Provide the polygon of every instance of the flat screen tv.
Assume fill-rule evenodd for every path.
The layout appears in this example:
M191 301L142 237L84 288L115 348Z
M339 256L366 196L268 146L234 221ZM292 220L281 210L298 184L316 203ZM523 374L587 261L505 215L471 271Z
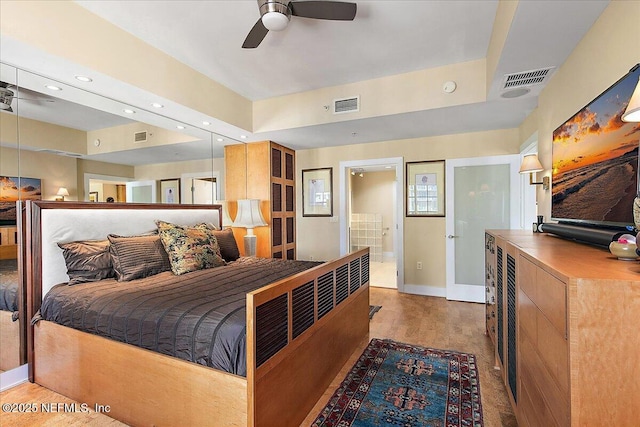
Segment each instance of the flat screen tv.
M632 207L634 199L638 193L638 149L640 141L640 123L629 123L621 120L621 116L625 110L640 75L640 66L636 65L633 69L555 130L553 134L552 157L552 219L564 223L605 228L623 229L634 224Z

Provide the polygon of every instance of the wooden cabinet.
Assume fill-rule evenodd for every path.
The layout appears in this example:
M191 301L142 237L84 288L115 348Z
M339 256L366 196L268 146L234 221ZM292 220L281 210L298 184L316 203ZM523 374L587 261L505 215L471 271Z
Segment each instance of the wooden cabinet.
M603 425L632 426L637 425L636 409L640 406L640 354L637 349L640 344L640 335L636 333L637 315L640 311L640 266L638 262L617 260L607 250L567 241L551 235L512 230L488 230L486 234L496 241L496 297L500 294L499 251L503 252L504 267L514 273L505 272L504 321L505 339L503 375L520 426L599 426ZM510 337L511 321L510 304L514 298L513 323L514 335ZM515 351L510 355L508 339L514 339ZM514 371L514 383L509 372L512 367ZM497 330L496 342L500 342Z
M13 226L2 226L0 229L0 259L16 259L17 257L18 240L17 235L17 227Z
M295 151L270 141L225 146L225 197L229 202L231 218L235 215L234 201L247 198L260 200L261 212L268 226L254 229L257 239L257 256L290 259L296 259L295 213ZM242 254L244 254L243 237L247 231L243 229L233 229Z

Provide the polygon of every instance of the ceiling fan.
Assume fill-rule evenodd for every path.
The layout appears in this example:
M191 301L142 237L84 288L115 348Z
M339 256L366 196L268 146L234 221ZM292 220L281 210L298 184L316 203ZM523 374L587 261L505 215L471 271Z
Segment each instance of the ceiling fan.
M30 91L21 87L20 92L25 93L33 98L28 98L16 97L14 90L19 90L16 88L13 90L9 89L10 84L5 82L0 81L0 109L9 112L13 112L11 105L14 99L18 99L27 101L42 102L54 102L54 99L49 99L44 95L34 91Z
M14 96L14 92L8 89L8 83L2 82L0 80L0 110L5 110L9 112L13 112L11 105Z
M261 17L252 28L241 47L246 48L256 48L263 40L269 30L276 31L283 30L287 25L292 15L301 17L318 19L352 21L355 17L357 6L355 3L336 1L314 1L258 0Z

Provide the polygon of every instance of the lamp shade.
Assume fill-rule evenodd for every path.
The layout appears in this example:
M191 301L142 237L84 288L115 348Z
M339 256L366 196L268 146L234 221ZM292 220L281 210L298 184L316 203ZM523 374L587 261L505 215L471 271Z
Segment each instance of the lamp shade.
M225 200L219 200L215 203L222 205L222 226L223 228L230 227L233 225L233 221L230 216L229 211L229 205L227 201Z
M236 217L232 227L240 227L249 229L253 229L254 227L265 226L267 225L260 211L260 200L256 199L242 199L238 201L238 208Z
M529 154L524 156L520 168L519 173L528 173L539 172L544 170L536 154Z
M69 196L69 194L68 190L64 187L60 187L56 195L61 196Z
M627 107L624 113L621 117L623 121L628 122L640 122L640 76L639 80L632 95L630 99Z

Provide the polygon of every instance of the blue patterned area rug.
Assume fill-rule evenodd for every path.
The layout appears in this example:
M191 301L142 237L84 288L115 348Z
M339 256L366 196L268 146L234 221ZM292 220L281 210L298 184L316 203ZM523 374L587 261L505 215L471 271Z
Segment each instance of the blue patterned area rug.
M479 380L474 355L449 351L432 349L386 340L372 339L368 346L312 425L316 427L368 427L391 426L412 427L416 426L453 427L465 426L476 427L484 426L480 398Z

